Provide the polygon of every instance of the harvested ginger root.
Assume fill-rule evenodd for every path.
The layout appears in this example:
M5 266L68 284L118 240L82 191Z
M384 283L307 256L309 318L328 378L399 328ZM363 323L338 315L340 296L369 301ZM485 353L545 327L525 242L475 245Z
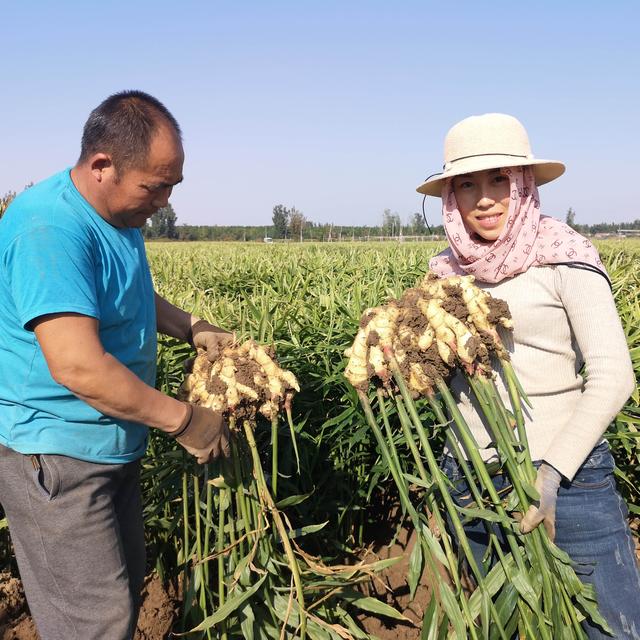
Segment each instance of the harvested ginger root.
M289 405L294 392L299 390L298 382L292 373L279 367L269 350L252 340L248 340L240 345L233 345L225 348L218 359L211 364L204 351L199 353L194 362L192 371L186 378L180 392L181 399L232 415L252 419L259 413L268 419L274 418L281 410Z
M429 274L417 287L407 290L399 300L392 300L387 305L366 310L362 317L359 329L353 344L345 353L349 360L344 374L355 388L365 390L373 377L386 386L391 377L389 362L392 357L396 360L414 396L431 393L438 377L448 379L457 365L469 371L478 370L488 374L491 370L490 359L492 355L508 361L508 354L503 345L497 328L512 329L510 312L505 302L497 299L475 285L473 276L457 276L441 279Z

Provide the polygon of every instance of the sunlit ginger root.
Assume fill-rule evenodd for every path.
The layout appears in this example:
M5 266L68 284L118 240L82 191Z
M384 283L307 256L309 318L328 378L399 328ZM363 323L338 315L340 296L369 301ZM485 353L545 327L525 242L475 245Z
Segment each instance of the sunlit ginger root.
M443 287L451 280L449 279L441 279L430 272L423 278L418 287L426 294L428 298L435 298L441 300L447 297Z
M365 310L353 344L345 353L349 360L344 374L357 389L365 391L371 378L376 378L386 386L392 380L390 364L395 360L411 389L412 394L430 394L435 384L429 371L436 377L447 377L457 365L471 374L475 372L491 375L491 354L508 360L508 354L501 341L496 326L511 327L510 314L506 303L475 286L473 276L454 276L442 279L430 273L418 287L408 289L399 300L393 300L388 305Z
M425 373L422 367L419 363L414 362L410 364L409 386L412 391L416 392L417 395L430 395L433 391L433 383Z
M192 372L185 380L179 394L181 398L193 403L229 414L234 414L241 411L244 418L252 418L258 412L268 418L275 417L291 400L294 391L299 391L298 382L292 373L280 367L263 347L251 339L240 345L227 346L216 361L210 363L202 350L195 359Z
M369 377L367 367L368 346L367 343L367 333L366 328L360 328L352 346L345 351L344 355L349 359L345 371L345 375L352 385L356 388L366 385Z
M428 319L431 327L435 335L437 349L443 361L451 366L454 362L454 354L456 350L455 334L451 328L447 325L445 316L448 315L442 307L439 300L435 298L427 300L422 299L418 301L418 306L422 312Z
M465 364L469 365L473 364L474 356L470 350L475 341L474 337L466 326L459 320L451 314L445 313L444 318L445 324L455 333L456 352L460 360Z
M471 275L464 276L454 276L441 280L451 286L456 286L460 289L463 301L467 309L468 315L468 327L472 334L477 335L476 331L486 334L490 339L492 349L500 358L509 359L508 354L496 329L497 323L510 331L513 327L512 320L508 308L504 302L494 298L486 291L475 285L475 278Z
M345 371L345 375L352 385L357 388L362 388L367 384L371 371L382 380L386 382L390 377L390 372L382 350L386 347L392 347L400 310L393 304L385 306L367 309L363 315L360 328L352 346L344 352L349 359Z
M433 329L431 326L427 326L423 333L420 336L418 340L418 346L420 350L425 351L432 345L435 338L435 334Z
M290 372L279 367L261 345L251 341L249 352L249 357L255 360L259 366L261 366L266 376L273 401L278 401L284 398L284 393L287 388L295 389L296 391L300 390L295 376Z

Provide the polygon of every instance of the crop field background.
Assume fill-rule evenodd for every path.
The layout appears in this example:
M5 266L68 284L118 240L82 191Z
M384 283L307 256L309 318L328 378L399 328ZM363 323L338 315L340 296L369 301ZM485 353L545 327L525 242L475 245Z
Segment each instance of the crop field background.
M402 526L390 517L398 500L354 391L343 378L344 351L352 342L363 310L398 296L425 274L429 258L443 247L439 243L424 243L276 245L201 244L160 244L149 244L148 253L158 291L172 302L226 328L236 330L240 338L251 337L275 347L280 362L296 374L302 388L294 402L294 420L301 460L300 473L296 470L292 448L283 429L279 467L281 496L305 496L304 500L288 508L288 516L297 527L327 522L323 529L307 537L303 544L312 552L329 559L344 558L370 543L387 543L393 539L394 526ZM614 284L614 293L628 339L637 377L640 371L640 242L602 242L599 247ZM638 460L637 428L640 422L638 390L607 433L616 455L618 481L634 516L640 515L640 464ZM173 563L170 551L181 546L167 535L169 523L158 515L157 481L149 480L148 515L149 533L159 551L158 565ZM180 362L188 354L184 346L165 340L160 351L159 382L165 391L174 392L182 377ZM163 512L167 518L179 519L181 487L175 487ZM157 479L157 465L166 466L161 457L146 462ZM425 409L424 420L432 419ZM434 431L435 441L442 436Z
M360 412L355 394L341 375L346 361L342 353L352 342L363 310L398 296L426 273L429 258L444 247L443 243L328 244L246 245L223 243L168 244L150 243L147 251L158 291L173 303L237 333L240 339L249 337L274 346L282 364L297 374L302 390L294 401L294 416L307 457L299 478L290 480L300 488L313 491L318 513L335 514L344 541L362 542L363 510L374 490L384 484L376 473L376 450ZM611 276L617 306L627 335L636 373L640 365L640 241L602 241L598 247ZM636 439L632 435L639 419L637 390L609 434L619 452L619 460L627 459L629 463L619 469L633 512L640 515L640 487L637 463L633 466ZM186 349L164 340L159 362L159 379L166 391L174 391L182 378L176 362L186 356Z
M443 247L443 243L309 244L151 243L146 247L157 291L173 303L229 330L235 330L240 340L250 337L274 347L281 365L295 373L302 389L293 402L293 421L300 460L299 472L288 425L281 425L278 448L278 498L293 529L299 532L301 548L328 563L357 561L366 546L392 543L402 528L396 492L358 402L357 395L342 376L346 360L343 353L354 339L363 310L399 296L426 273L429 258ZM213 536L212 499L204 490L216 473L197 467L165 438L153 437L144 465L145 512L150 564L165 578L182 575L192 589L190 610L182 613L182 629L192 628L211 613L216 588L206 584L207 572L197 563L194 576L185 558L205 558L219 551ZM614 284L614 293L632 355L637 380L640 372L640 241L607 241L598 245ZM638 429L640 422L638 388L607 433L616 457L618 481L634 519L640 515L640 463L638 459ZM174 395L184 376L182 363L191 354L188 346L161 337L158 364L158 387ZM255 432L265 468L271 470L269 446L270 425L266 424ZM0 556L9 566L9 544L0 519ZM439 450L443 434L433 429L434 449ZM427 425L433 419L426 407L420 413ZM368 604L368 615L388 614Z

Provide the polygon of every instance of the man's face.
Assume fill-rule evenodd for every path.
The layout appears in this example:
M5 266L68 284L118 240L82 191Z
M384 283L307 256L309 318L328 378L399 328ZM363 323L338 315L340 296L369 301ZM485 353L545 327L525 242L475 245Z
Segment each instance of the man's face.
M180 140L172 130L162 126L156 133L151 143L145 166L126 169L120 172L112 171L106 179L103 188L105 218L115 227L140 228L144 227L148 219L159 209L166 206L174 186L183 180L182 173L184 154Z

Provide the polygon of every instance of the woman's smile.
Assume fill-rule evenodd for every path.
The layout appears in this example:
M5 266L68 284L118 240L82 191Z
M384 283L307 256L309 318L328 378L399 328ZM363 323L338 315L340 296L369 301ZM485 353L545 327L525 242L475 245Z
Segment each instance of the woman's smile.
M505 225L509 209L510 195L510 182L508 177L502 173L500 169L491 169L453 177L453 187L458 207L464 223L470 233L474 234L484 241L493 242L498 239Z

